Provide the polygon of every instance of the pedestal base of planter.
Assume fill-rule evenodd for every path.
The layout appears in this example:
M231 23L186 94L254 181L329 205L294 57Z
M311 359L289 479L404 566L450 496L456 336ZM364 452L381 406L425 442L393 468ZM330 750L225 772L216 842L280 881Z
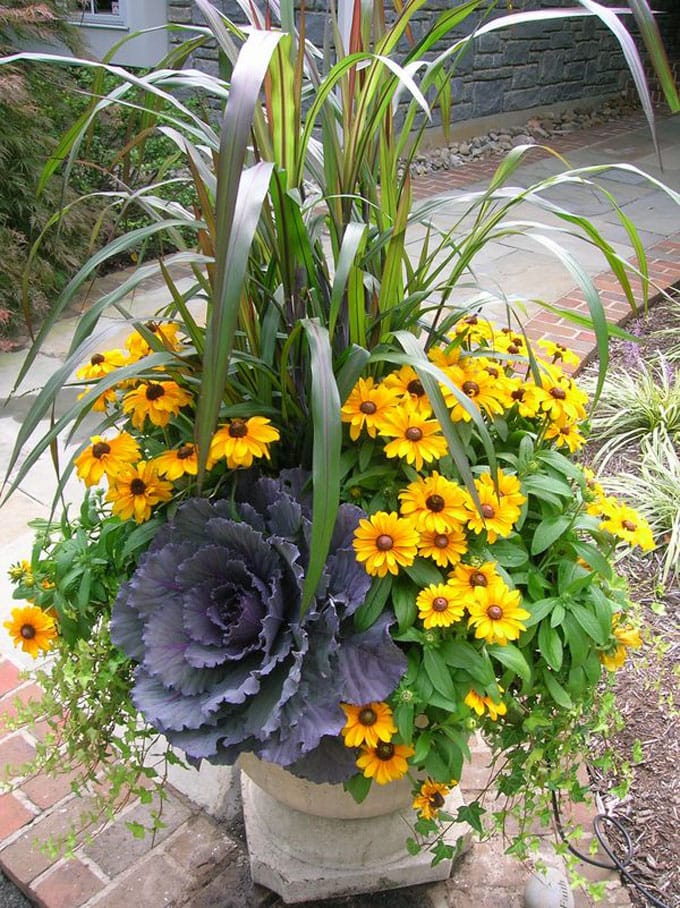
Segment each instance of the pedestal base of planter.
M276 791L276 797L266 791L251 778L250 763L241 778L244 814L252 880L276 892L286 904L343 896L441 881L450 876L453 860L443 861L433 868L429 851L412 857L404 845L415 815L402 796L396 809L365 817L336 818L327 814L333 809L328 799L352 799L338 786L316 785L293 778L293 787L308 786L318 799L321 816L304 812L282 802L290 800L285 792ZM446 842L455 847L462 836L462 850L467 844L468 826L456 824L446 834ZM447 798L445 810L454 815L463 803L460 793L455 789ZM339 811L353 813L354 802L344 811L342 805ZM379 801L384 802L384 791L378 791Z

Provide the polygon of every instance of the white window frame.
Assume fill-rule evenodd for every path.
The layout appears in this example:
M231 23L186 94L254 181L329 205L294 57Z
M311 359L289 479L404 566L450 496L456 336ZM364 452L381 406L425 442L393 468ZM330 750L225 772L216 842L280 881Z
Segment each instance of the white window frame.
M71 20L72 24L89 27L128 28L127 4L127 0L117 0L119 6L119 10L117 14L113 14L106 12L99 13L89 11L85 8L80 12L78 8L72 9ZM88 0L90 4L94 0Z

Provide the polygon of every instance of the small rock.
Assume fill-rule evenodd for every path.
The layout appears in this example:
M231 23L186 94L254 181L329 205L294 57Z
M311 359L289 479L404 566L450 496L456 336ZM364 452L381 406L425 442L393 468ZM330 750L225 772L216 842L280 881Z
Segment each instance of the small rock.
M535 140L530 136L525 133L521 133L512 138L512 144L514 148L521 145L528 145L535 144Z

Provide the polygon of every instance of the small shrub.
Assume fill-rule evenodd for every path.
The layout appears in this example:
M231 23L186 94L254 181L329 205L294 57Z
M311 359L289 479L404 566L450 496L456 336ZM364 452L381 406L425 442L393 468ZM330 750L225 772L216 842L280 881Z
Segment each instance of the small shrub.
M625 494L630 501L646 517L658 542L665 546L661 579L665 583L669 578L680 579L680 458L677 445L663 428L658 428L642 441L641 452L642 456L639 468L619 475L605 481L605 485L615 493Z
M630 445L638 445L655 431L663 429L671 439L680 436L680 375L664 357L658 357L649 363L640 362L638 372L614 371L608 375L597 409L592 418L593 437L603 442L595 458L600 470L604 469L611 459Z

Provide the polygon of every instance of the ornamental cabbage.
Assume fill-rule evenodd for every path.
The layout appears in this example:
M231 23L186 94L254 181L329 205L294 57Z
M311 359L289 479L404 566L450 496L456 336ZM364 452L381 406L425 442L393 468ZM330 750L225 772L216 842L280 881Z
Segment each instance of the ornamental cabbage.
M354 753L337 737L346 720L339 702L358 704L383 700L393 692L406 668L406 658L389 636L390 616L384 615L366 631L356 631L352 616L367 594L371 579L356 561L352 547L353 533L364 512L349 503L339 508L327 562L311 606L301 619L302 587L308 562L311 525L310 498L303 492L307 474L291 469L275 479L241 474L234 500L189 499L157 534L130 580L122 587L112 610L112 638L136 663L132 695L137 710L191 761L231 765L242 752L251 752L316 781L340 781L355 774Z

